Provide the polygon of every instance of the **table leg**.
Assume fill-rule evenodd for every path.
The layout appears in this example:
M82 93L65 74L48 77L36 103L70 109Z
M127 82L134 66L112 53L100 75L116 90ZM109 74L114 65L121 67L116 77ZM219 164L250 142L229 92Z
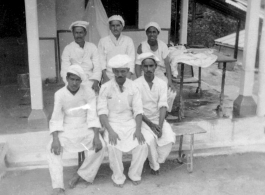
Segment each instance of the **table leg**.
M201 67L199 67L199 71L198 76L199 77L198 80L198 88L197 86L196 92L196 94L197 92L200 96L202 92L201 89Z
M220 105L217 106L217 111L218 115L222 115L223 109L224 93L225 80L226 72L226 62L224 62L223 65L222 80L221 86L220 101Z
M177 161L179 162L177 163L183 164L183 160L185 156L186 155L182 154L182 149L183 139L183 135L181 135L180 138L179 148Z
M180 87L179 96L179 100L177 110L178 116L178 120L181 121L181 118L182 120L184 114L182 113L184 112L183 109L182 103L183 105L182 98L183 88L184 72L184 65L185 64L181 63L181 67L180 82Z
M190 141L190 156L189 156L187 164L187 168L190 174L193 170L193 159L194 145L194 134L191 134Z

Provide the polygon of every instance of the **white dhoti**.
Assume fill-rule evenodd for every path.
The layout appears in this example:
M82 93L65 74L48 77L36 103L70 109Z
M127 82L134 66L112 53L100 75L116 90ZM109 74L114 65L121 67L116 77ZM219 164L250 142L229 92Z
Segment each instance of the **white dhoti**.
M131 151L132 155L132 159L128 174L129 178L134 181L140 181L144 163L147 157L148 153L148 149L147 144L142 144L144 145L139 145L133 149ZM113 172L112 179L114 183L118 184L122 184L126 181L126 177L123 172L124 171L124 167L122 161L122 151L118 149L114 146L109 145L108 147L109 155L110 168L111 168Z
M82 165L81 166L78 170L78 175L88 182L91 183L93 182L96 175L104 157L106 149L106 147L105 143L102 138L99 134L102 145L102 149L99 152L95 153L95 150L91 150L90 151L91 147L87 148L90 150L85 150L85 158ZM53 188L60 188L64 189L63 176L63 165L62 158L63 152L60 153L60 155L56 155L50 151L51 146L51 142L48 147L49 151L47 156L50 174L51 175L52 185Z
M155 139L150 140L152 141L148 144L149 149L148 156L149 163L151 168L156 171L160 169L160 163L164 163L166 159L171 151L172 147L175 142L175 134L172 130L171 126L170 125L167 121L164 121L162 131L162 136L161 138L157 138L157 137L146 123L142 122L142 129L143 135L145 135L147 131L148 133L152 133L155 138ZM158 124L158 121L154 122L152 121L153 123Z

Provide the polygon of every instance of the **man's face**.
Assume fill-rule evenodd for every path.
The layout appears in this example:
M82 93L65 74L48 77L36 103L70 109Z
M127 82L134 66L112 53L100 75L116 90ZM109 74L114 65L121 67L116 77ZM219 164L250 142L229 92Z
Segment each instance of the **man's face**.
M119 37L123 29L123 27L120 21L116 20L113 20L115 21L111 21L109 24L109 27L112 33L115 37Z
M74 27L73 30L73 35L76 43L81 43L85 42L86 31L83 27L77 26L78 27Z
M114 68L112 69L115 76L115 79L119 84L124 82L126 79L127 74L129 70L129 68Z
M146 34L149 41L156 41L157 39L157 37L159 33L157 29L154 27L153 26L149 27L146 31Z
M144 75L148 77L150 77L154 75L155 71L155 70L157 66L153 59L146 59L142 61L142 68L144 72Z
M67 86L69 90L73 92L77 91L80 87L80 85L82 81L80 77L76 75L72 74L70 74L70 75L66 77L68 84L68 86Z

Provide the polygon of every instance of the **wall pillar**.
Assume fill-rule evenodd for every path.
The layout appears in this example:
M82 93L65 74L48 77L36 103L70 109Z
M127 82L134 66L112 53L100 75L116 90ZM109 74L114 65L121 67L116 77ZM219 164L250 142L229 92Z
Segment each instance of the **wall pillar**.
M188 25L188 18L189 4L189 0L181 0L181 10L180 17L181 15L180 22L180 31L179 44L187 44Z
M259 60L259 87L258 94L257 111L257 115L260 116L265 116L265 54L265 23L263 20L262 29L262 31L260 45L259 53L260 51Z
M32 110L28 120L29 127L32 129L43 129L48 128L48 124L47 115L45 111L44 112L43 99L42 85L41 72L40 60L39 43L38 20L37 9L37 0L25 0L27 34L28 54L29 71L30 79L31 106Z
M257 46L258 37L259 21L259 12L261 4L261 0L249 0L248 3L246 21L245 36L245 40L243 58L243 70L241 73L240 90L239 95L234 102L233 109L234 116L237 117L253 116L256 115L256 109L257 107L252 95L253 86L254 82L255 66Z

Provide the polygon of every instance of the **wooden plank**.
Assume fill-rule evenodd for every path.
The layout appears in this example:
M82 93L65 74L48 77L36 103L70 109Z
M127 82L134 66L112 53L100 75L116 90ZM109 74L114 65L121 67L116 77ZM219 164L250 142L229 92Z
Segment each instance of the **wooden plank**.
M178 126L176 125L172 125L172 128L176 135L177 136L184 135L188 135L197 134L206 133L207 131L200 127L201 126L195 125L182 125Z

